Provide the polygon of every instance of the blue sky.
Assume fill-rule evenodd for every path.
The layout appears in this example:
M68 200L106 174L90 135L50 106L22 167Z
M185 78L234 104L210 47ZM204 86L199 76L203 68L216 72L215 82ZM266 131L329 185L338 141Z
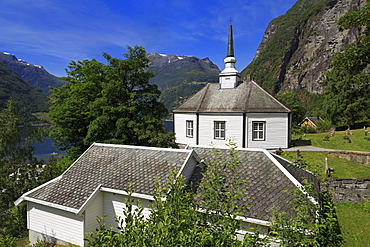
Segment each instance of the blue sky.
M235 55L237 60L236 67L240 71L246 67L252 60L269 22L273 19L285 13L298 0L143 0L0 0L0 51L11 53L32 64L43 65L48 72L57 76L65 76L65 70L71 60L96 59L103 62L102 52L106 52L114 57L123 58L122 54L126 52L126 45L132 46L137 45L143 46L147 52L155 52L163 54L190 55L201 58L208 57L222 70L224 66L223 61L226 54L226 47L229 19L233 19Z

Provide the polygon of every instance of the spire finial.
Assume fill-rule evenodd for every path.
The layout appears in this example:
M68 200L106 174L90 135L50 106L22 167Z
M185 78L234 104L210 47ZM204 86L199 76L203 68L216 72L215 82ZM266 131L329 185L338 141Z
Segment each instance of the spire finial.
M232 20L230 17L230 25L229 29L228 42L227 57L234 57L234 50L233 41L232 24Z
M232 21L233 21L231 17L230 16L230 21L229 19L230 25L232 25Z

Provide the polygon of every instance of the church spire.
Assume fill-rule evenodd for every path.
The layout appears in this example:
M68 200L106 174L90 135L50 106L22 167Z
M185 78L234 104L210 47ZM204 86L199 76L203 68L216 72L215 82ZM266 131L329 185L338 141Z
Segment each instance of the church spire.
M231 20L230 21L229 31L228 38L227 55L224 60L225 64L225 68L219 75L220 90L221 89L231 89L235 88L239 85L240 81L240 76L238 72L235 68L236 59L235 59L234 55L234 51L233 36Z
M234 57L234 52L233 37L232 28L232 24L230 23L228 38L228 42L227 57ZM231 23L231 20L230 21Z

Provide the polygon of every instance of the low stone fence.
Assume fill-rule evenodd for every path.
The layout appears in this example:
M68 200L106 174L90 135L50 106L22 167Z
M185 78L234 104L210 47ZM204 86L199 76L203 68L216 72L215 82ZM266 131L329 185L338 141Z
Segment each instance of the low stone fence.
M355 162L370 167L370 153L352 152L339 151L335 151L333 152L329 152L329 154L336 156L340 158Z
M328 185L331 190L333 194L333 198L334 202L345 203L355 203L365 201L370 201L370 177L365 178L342 179L338 178L326 178L324 181L328 183Z

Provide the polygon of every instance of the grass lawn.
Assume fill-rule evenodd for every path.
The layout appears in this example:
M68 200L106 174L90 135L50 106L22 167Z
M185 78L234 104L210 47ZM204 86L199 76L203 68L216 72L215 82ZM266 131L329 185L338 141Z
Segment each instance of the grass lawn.
M349 203L337 203L336 206L339 224L340 224L342 234L346 242L343 246L353 247L357 246L362 247L370 246L370 202L353 204ZM364 206L367 205L367 208Z
M350 139L351 139L351 143L345 143L344 136L346 136L346 131L338 131L327 141L323 141L324 137L330 132L324 133L309 133L305 135L307 136L302 136L302 140L296 142L296 146L305 145L310 145L323 148L331 149L346 150L359 151L363 151L370 152L370 133L366 137L363 129L358 129L356 130L352 130L352 135L349 135ZM302 135L293 135L292 139L297 139Z
M329 157L329 167L334 169L334 173L331 174L332 177L345 178L349 178L370 177L370 167L358 164L358 163L339 158L335 156L328 154L328 152L316 151L301 151L302 159L308 164L307 169L318 175L321 178L325 178L325 157ZM279 156L281 156L288 160L292 161L296 160L296 151L285 151Z

